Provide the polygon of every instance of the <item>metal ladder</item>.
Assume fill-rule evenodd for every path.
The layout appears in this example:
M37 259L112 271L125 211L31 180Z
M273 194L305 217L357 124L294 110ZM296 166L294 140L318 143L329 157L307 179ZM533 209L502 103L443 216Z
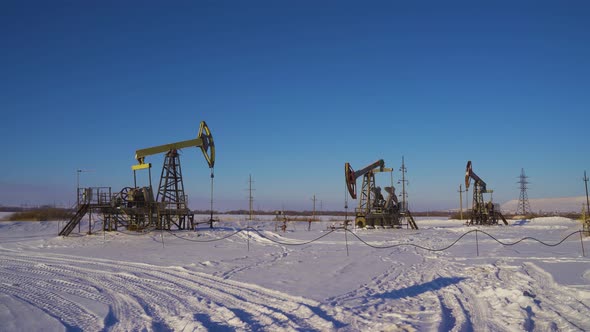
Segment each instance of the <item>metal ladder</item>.
M64 227L60 232L59 235L62 236L68 236L72 231L79 223L86 213L88 212L90 204L88 203L84 203L86 204L81 205L77 212Z

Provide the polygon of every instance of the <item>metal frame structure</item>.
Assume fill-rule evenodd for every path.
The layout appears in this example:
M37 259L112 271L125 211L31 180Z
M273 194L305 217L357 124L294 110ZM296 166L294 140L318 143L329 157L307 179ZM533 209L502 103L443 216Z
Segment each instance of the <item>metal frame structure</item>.
M466 223L469 225L497 225L500 218L506 226L508 223L504 217L500 212L498 206L493 204L492 200L485 202L483 195L485 193L493 193L493 191L487 189L487 185L472 169L472 164L469 160L466 166L465 181L466 190L468 189L472 180L474 180L473 199L472 208L469 221Z
M86 188L91 194L96 191L97 200L85 199L77 206L77 211L59 234L65 236L69 235L74 228L88 212L103 215L103 230L108 231L116 230L120 227L124 227L129 230L140 231L148 229L155 229L170 230L174 226L178 229L195 229L194 214L188 207L187 195L185 195L178 150L190 147L197 147L201 149L211 171L212 179L215 160L215 147L212 135L206 123L201 121L197 138L195 139L137 150L135 157L139 164L132 166L134 178L134 187L125 187L119 192L113 195L108 187L108 195L99 188ZM145 157L166 152L156 199L154 197L151 179L151 163L145 163ZM149 173L149 186L138 187L136 171L148 169Z
M354 171L349 163L345 163L345 178L346 186L350 195L353 199L357 199L356 181L359 177L363 177L359 201L358 206L355 210L355 226L360 227L374 228L377 226L383 227L400 228L402 227L400 216L400 207L393 185L390 187L384 187L389 196L385 199L381 193L381 188L376 186L375 177L375 173L384 172L393 172L393 168L385 168L385 162L381 159L373 163L358 171ZM408 226L414 229L418 229L409 211L406 212L409 217Z
M516 183L519 183L520 193L517 207L516 211L516 215L522 216L525 218L531 214L531 210L528 198L527 191L529 182L527 180L528 176L526 176L523 168L521 168L521 173L519 177L520 180Z

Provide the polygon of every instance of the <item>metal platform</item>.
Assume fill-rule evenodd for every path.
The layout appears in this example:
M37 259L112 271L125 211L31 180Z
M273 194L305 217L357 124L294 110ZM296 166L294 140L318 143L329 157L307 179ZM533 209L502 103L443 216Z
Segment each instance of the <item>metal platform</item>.
M79 204L75 213L58 235L68 236L87 214L94 215L103 222L103 231L115 231L122 229L139 232L151 229L171 230L176 229L181 230L192 229L196 226L194 220L194 213L188 209L185 202L172 204L165 202L156 202L153 198L153 194L150 187L133 188L127 187L113 195L110 187L91 187L80 190Z

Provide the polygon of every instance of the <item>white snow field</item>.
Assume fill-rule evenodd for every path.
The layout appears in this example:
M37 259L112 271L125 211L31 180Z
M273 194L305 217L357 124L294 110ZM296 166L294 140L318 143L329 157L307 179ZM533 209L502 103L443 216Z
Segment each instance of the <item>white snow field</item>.
M202 225L198 232L178 231L172 233L156 231L143 235L132 232L102 232L98 223L92 235L87 235L88 223L82 224L82 233L63 238L58 236L59 222L0 222L0 331L170 331L465 331L590 331L590 238L575 233L557 246L549 247L530 239L511 246L503 246L483 233L469 233L448 250L434 252L407 245L381 249L370 247L358 240L354 234L373 246L413 244L431 248L442 248L451 244L465 233L479 228L465 226L458 220L417 219L420 230L398 229L354 230L346 235L343 230L330 231L331 218L313 224L310 232L305 222L290 223L286 232L275 230L276 224L270 221L246 221L243 216L221 216L222 221L211 230ZM479 227L502 242L514 242L525 237L534 237L553 245L582 227L579 222L563 218L539 218L531 221L511 221L511 226ZM322 236L319 240L303 245L291 246L274 242L297 244ZM260 232L242 232L229 236L248 225Z

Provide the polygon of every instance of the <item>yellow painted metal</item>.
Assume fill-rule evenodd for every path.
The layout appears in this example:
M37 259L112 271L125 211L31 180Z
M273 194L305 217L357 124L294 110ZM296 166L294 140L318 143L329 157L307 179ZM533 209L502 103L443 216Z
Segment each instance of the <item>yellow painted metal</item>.
M215 147L212 135L210 130L205 121L202 121L199 130L198 137L203 140L201 145L199 145L208 164L210 169L214 167L215 159Z
M393 168L383 168L381 169L374 169L373 171L374 173L383 172L393 172Z
M196 139L188 140L174 143L166 144L158 146L137 150L135 155L135 159L142 163L144 158L151 155L168 152L168 151L181 149L189 147L197 147L202 144L203 140L199 138Z
M361 216L357 216L355 219L355 223L358 228L362 228L366 227L367 223L365 217Z
M144 169L151 168L151 163L146 163L142 164L134 165L131 166L132 170L137 171L135 170L140 170Z
M144 165L145 157L156 154L169 152L169 151L181 149L189 147L200 147L210 168L214 167L215 159L215 148L213 139L211 132L206 123L202 120L198 133L198 137L195 139L189 140L142 149L136 150L135 158L139 163L139 165L132 166L132 169L141 169L146 168L133 168Z

